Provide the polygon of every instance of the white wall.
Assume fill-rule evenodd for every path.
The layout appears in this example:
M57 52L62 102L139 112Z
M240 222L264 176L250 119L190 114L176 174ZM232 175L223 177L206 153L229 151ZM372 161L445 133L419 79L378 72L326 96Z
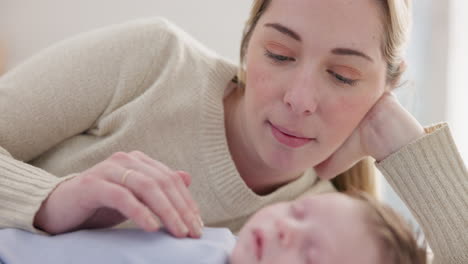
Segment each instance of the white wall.
M468 121L467 117L468 113L468 41L468 32L466 26L468 23L468 1L464 0L451 0L451 12L450 51L448 72L449 78L448 111L448 116L456 142L465 161L468 161Z
M30 0L0 0L0 42L3 40L7 52L6 65L7 70L11 68L40 50L58 41L81 32L107 25L141 17L158 16L164 16L179 25L197 39L220 54L230 58L236 62L238 61L239 45L244 22L247 18L251 0L198 0L194 1L186 0L182 1L178 0L171 1L165 0Z
M447 1L429 0L413 0L413 26L409 45L407 50L406 57L408 64L408 68L402 79L403 81L407 81L408 85L403 86L397 90L397 95L404 106L424 125L428 125L446 120L447 112L447 81L448 49L449 41L448 37L449 21L449 7Z

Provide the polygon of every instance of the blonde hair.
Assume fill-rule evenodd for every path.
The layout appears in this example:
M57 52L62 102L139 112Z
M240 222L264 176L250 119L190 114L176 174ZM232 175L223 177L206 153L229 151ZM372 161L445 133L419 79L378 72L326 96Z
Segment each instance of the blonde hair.
M405 69L403 57L403 52L408 39L411 26L411 0L377 0L380 6L383 14L383 26L384 30L382 45L382 51L384 59L387 64L387 83L393 87L397 86L400 78ZM340 191L350 190L352 187L366 192L375 196L377 192L375 171L372 158L365 158L343 173L334 178L332 181L336 188ZM249 17L245 25L241 42L240 55L240 66L236 80L240 89L245 89L246 72L245 71L245 57L251 36L260 18L267 9L272 0L254 0Z
M416 238L416 234L411 230L411 225L389 206L382 203L365 193L357 191L348 191L347 194L364 204L366 213L366 217L371 230L373 231L372 235L376 238L379 244L381 263L390 264L427 264L427 253L424 245L419 246Z

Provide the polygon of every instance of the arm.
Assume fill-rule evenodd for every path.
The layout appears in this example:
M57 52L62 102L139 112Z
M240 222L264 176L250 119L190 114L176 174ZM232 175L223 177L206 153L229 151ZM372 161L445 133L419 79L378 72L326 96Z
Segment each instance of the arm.
M451 135L449 128L445 123L426 129L427 134L377 163L377 167L384 175L394 189L410 209L421 226L435 256L435 263L468 263L468 173Z
M345 170L351 165L365 156L370 156L376 159L378 167L415 216L422 227L427 239L435 254L435 263L453 264L458 263L464 263L468 261L468 233L468 175L466 169L453 141L447 126L442 125L424 130L417 120L406 111L392 94L386 92L367 114L353 133L343 145L325 162L316 167L317 172L320 177L332 177Z
M36 212L52 190L66 178L59 179L47 172L26 163L36 158L63 140L91 129L99 119L143 92L142 82L151 66L157 49L155 44L160 38L155 30L137 30L140 26L136 23L117 26L85 34L51 47L0 78L0 227L17 227L33 231L33 220Z

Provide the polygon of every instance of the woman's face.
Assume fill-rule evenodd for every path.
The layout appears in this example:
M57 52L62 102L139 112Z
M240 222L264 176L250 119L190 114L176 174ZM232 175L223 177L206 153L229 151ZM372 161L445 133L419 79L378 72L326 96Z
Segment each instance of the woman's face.
M265 13L259 20L253 32L248 46L245 60L246 72L246 86L242 114L250 144L261 160L271 168L284 173L299 172L316 165L327 158L339 147L358 125L364 116L384 92L386 69L381 50L383 31L380 8L376 0L273 0Z
M272 205L261 210L252 217L240 231L236 245L231 255L231 264L261 264L265 263L272 264L278 263L311 264L336 264L340 263L355 264L380 263L378 243L367 224L366 216L367 212L361 202L340 193L332 193L314 196L310 196L291 202L286 202Z

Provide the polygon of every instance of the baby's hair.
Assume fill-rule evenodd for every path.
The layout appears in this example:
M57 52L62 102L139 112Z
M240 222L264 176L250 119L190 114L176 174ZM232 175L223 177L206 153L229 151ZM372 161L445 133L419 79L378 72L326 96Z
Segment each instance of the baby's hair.
M359 201L363 202L367 210L367 216L375 235L380 244L380 254L383 261L380 263L391 264L427 264L427 252L423 245L418 245L416 235L412 230L411 225L404 219L397 212L387 205L378 201L364 192L352 191L345 193Z

